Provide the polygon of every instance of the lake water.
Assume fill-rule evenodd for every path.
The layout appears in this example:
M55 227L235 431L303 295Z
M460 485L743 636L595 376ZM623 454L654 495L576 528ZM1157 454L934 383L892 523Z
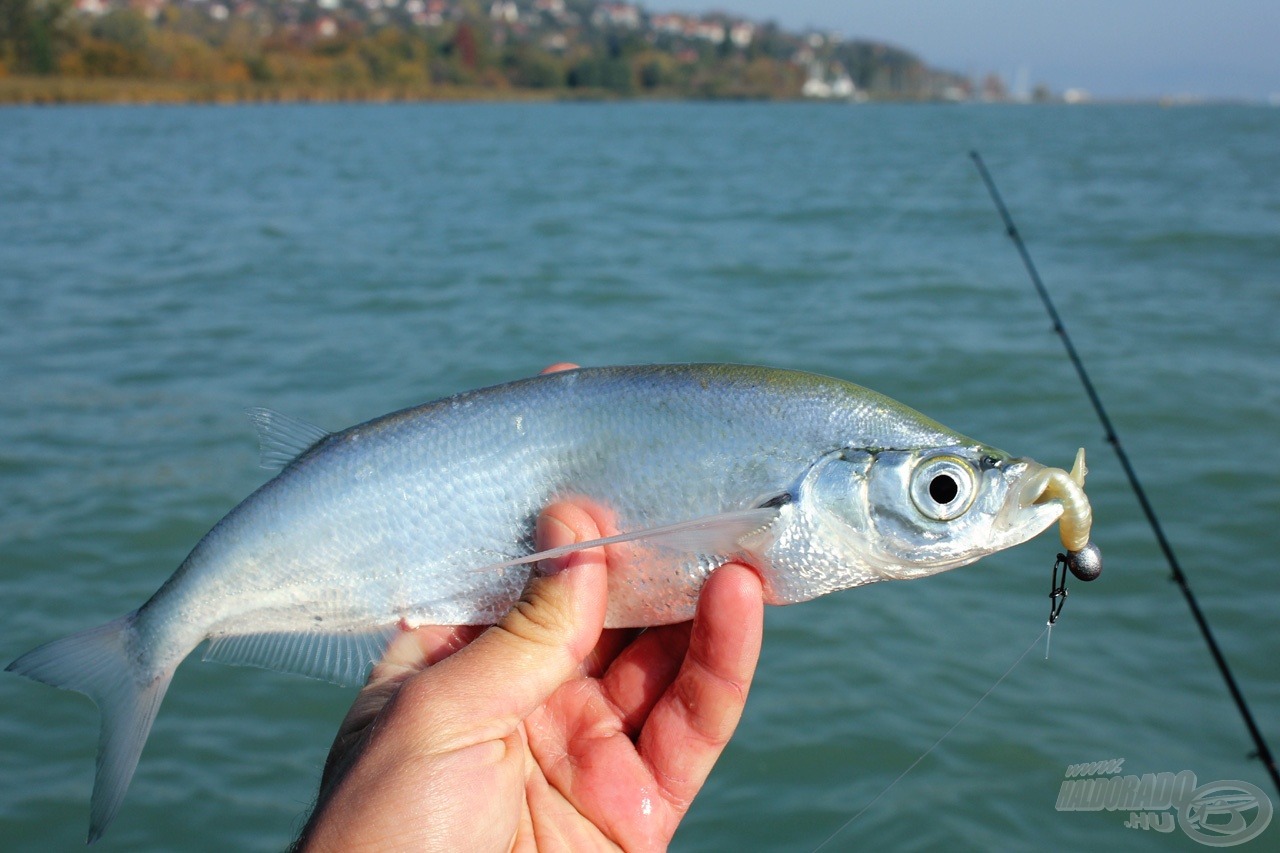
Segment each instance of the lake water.
M131 610L151 595L211 524L265 479L243 407L262 404L335 428L449 393L531 374L550 363L752 362L817 371L869 385L991 444L1062 467L1086 445L1104 578L1073 587L1047 659L1035 648L951 735L824 849L1203 849L1184 834L1126 830L1127 813L1054 810L1067 765L1123 757L1123 773L1194 772L1200 781L1247 780L1277 798L1090 408L966 154L979 147L999 182L1264 732L1280 747L1280 524L1280 183L1280 109L1249 108L594 104L0 109L0 588L5 602L0 659ZM959 719L1042 632L1056 533L970 567L919 582L880 584L769 612L763 659L741 729L675 839L679 850L813 849L875 797ZM313 796L322 760L353 691L282 674L192 661L177 673L120 816L97 850L277 850L288 844ZM97 713L85 698L10 676L0 678L0 827L5 849L76 849L85 838L97 729Z

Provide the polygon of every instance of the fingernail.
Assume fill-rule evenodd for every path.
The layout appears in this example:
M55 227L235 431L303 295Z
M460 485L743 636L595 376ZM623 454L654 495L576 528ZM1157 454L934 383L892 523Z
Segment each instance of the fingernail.
M577 539L575 532L567 525L556 517L545 515L538 519L536 533L536 548L541 551L562 547L575 543ZM561 571L569 565L570 554L540 561L539 568L542 575L552 575Z

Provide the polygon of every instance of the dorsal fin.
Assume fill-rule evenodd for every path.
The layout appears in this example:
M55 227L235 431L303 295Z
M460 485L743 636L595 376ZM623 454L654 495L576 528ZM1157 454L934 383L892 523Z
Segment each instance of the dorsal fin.
M282 468L329 435L327 431L306 421L288 416L268 408L254 407L244 410L256 429L259 445L261 467L277 470Z

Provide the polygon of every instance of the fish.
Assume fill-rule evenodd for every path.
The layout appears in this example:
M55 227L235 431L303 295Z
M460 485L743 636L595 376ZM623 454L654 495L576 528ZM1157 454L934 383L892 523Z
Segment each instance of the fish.
M1088 540L1091 515L1083 489L1083 450L1072 473L1012 455L959 434L884 395L845 381L795 371L740 365L697 364L578 368L471 391L389 414L335 433L267 409L248 410L259 434L262 462L282 470L219 520L147 602L118 620L38 646L6 667L34 680L88 694L102 713L98 757L90 814L89 842L99 839L120 809L150 729L178 664L205 643L204 659L283 670L344 683L359 683L398 630L423 625L495 624L517 600L540 560L600 544L609 548L607 627L652 627L692 619L702 583L730 559L744 561L760 573L767 604L786 605L873 582L927 577L1022 543L1061 520L1063 540L1079 547ZM613 524L605 538L536 554L533 529L540 509L567 497L606 507Z

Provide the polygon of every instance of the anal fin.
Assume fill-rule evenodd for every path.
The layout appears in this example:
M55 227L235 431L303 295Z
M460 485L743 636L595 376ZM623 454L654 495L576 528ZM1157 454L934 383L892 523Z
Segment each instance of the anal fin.
M203 655L204 660L240 666L252 666L293 673L349 686L363 684L373 663L379 660L397 629L394 624L366 631L269 633L213 636Z

